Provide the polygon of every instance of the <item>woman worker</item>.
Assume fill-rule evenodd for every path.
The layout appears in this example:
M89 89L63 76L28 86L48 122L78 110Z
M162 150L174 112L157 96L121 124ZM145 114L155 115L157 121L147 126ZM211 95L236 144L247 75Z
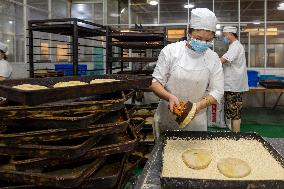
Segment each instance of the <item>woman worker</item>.
M215 32L217 20L215 14L206 8L196 8L191 11L191 16L190 25L188 31L188 40L170 44L163 48L158 59L157 65L154 71L152 84L150 87L157 96L161 99L154 117L154 132L156 139L158 138L160 133L166 130L179 130L179 127L172 112L175 105L179 105L180 101L184 102L189 101L196 103L196 107L197 113L191 123L182 130L195 131L207 131L207 107L214 103L218 103L222 98L224 91L224 79L222 67L218 55L208 47L212 47Z
M5 44L0 42L0 80L8 79L11 76L12 72L12 68L8 61L7 60L7 56L6 54L8 50L7 44L6 46Z

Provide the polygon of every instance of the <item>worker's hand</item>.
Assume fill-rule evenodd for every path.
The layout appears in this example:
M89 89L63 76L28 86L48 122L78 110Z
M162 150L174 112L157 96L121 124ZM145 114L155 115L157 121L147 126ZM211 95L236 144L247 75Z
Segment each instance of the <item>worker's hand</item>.
M170 111L173 112L174 105L179 106L179 102L178 98L174 95L170 94L169 97L169 99L168 99Z

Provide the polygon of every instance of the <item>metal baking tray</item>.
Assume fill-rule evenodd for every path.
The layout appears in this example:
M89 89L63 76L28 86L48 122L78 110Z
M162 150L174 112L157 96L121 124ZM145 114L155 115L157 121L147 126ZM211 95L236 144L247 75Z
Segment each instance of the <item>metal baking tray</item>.
M216 189L222 189L228 188L232 189L251 188L260 188L265 189L263 188L283 189L284 185L284 180L224 180L202 179L187 179L183 178L163 177L161 175L161 184L162 188L169 189L177 189L175 188L184 189L193 188ZM271 146L269 142L265 141L262 137L255 133L245 133L223 132L217 132L187 131L167 131L162 135L163 139L163 146L165 146L167 140L174 138L178 138L186 140L189 139L197 139L202 140L220 138L226 137L226 138L235 140L244 139L251 139L256 140L261 143L268 152L284 167L284 159L278 151Z
M164 40L165 34L163 33L158 33L140 32L116 32L109 35L112 37L119 40L120 41L143 41L159 41Z
M106 156L115 154L120 153L124 153L132 151L135 147L138 141L136 134L131 128L132 127L128 127L127 132L127 133L117 135L112 135L106 136L99 141L94 147L88 150L86 154L80 157L81 160L86 159L91 159L95 157ZM33 159L28 159L17 161L19 162L14 162L16 168L20 170L34 169L41 170L47 167L50 167L59 165L67 161L74 161L74 158L68 159L59 158L55 159L43 158L31 158Z
M18 144L37 143L49 141L68 140L72 139L85 137L90 136L99 136L104 135L124 132L129 125L130 119L125 108L120 110L111 112L107 114L94 123L89 126L85 128L74 129L70 128L68 129L64 128L60 129L35 130L29 127L23 129L23 126L19 128L15 128L7 127L6 131L0 132L0 143L4 143L7 145L11 144L13 145Z
M90 149L99 141L100 137L96 136L94 137L87 137L79 138L71 140L65 140L44 142L37 144L20 144L8 145L1 143L0 146L0 154L14 156L36 157L49 158L57 158L59 157L63 159L66 158L76 158L83 155Z
M152 81L152 77L148 76L146 77L130 75L102 75L98 76L79 76L65 77L43 78L34 78L0 81L0 95L12 101L16 101L25 105L38 105L44 103L76 98L92 96L96 94L100 94L111 93L118 91L128 90L133 89L146 88L150 86ZM120 81L106 83L94 84L90 84L86 85L69 87L59 88L51 88L42 90L30 91L19 90L11 87L22 84L35 84L50 87L59 82L72 81L80 81L89 83L92 79L98 79L101 78L108 78L120 80Z
M107 156L106 162L104 164L99 170L88 178L83 183L79 188L83 188L102 189L109 189L113 188L117 185L120 180L127 158L128 160L128 155L126 154L116 154L111 156Z
M75 99L67 100L56 102L34 106L20 106L14 105L10 106L0 107L0 118L10 116L20 115L24 112L43 111L55 111L72 110L76 110L80 109L85 111L106 110L114 110L124 105L125 100L126 101L133 96L135 91L133 90L128 90L130 91L125 91L112 93L100 94L94 96L88 97L83 97Z
M94 159L88 160L84 160L71 164L66 164L56 168L52 170L48 170L45 172L41 173L28 171L26 172L17 171L12 168L4 168L0 169L0 180L30 184L33 184L39 186L50 187L69 188L73 188L79 186L84 180L90 176L97 170L102 166L105 161L105 157Z
M146 42L124 42L118 41L114 41L110 44L113 46L121 47L121 48L125 49L129 49L133 48L138 49L159 49L164 47L164 43L160 41Z
M128 110L130 117L140 117L145 119L145 118L149 117L153 117L154 115L154 113L157 108L158 104L156 103L151 103L153 104L145 105L138 105L126 104L126 107ZM145 112L141 112L141 110L145 110Z
M270 82L264 81L260 81L259 84L264 87L270 89L284 89L284 82L278 81Z
M35 185L25 184L15 183L3 181L1 181L0 185L0 189L37 189L39 188Z
M36 130L57 129L62 128L70 129L83 128L87 127L105 115L110 111L108 110L102 110L91 112L92 111L86 112L80 112L71 110L73 111L67 111L55 112L57 111L49 112L48 116L45 112L37 113L27 116L22 115L11 117L4 118L0 120L0 124L13 129L21 128L23 129L27 128L32 128Z

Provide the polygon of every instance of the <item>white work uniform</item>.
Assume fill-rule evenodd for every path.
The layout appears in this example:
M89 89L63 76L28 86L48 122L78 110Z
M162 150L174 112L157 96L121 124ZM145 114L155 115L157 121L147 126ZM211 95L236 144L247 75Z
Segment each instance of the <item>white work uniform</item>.
M224 84L224 89L225 91L236 92L242 92L247 91L249 90L248 83L247 69L246 64L245 51L241 43L237 40L230 44L228 50L222 57L228 61L227 63L223 64L224 76L225 79Z
M12 73L12 68L10 64L6 60L2 59L1 61L0 59L0 76L3 77L8 78L6 79L10 78L10 77Z
M220 60L216 53L209 49L208 49L202 54L197 53L186 46L186 41L181 42L177 42L166 46L161 52L155 69L153 75L153 82L157 81L163 85L167 91L176 96L181 101L187 102L185 101L197 102L207 95L211 95L219 102L223 96L224 90L224 79L222 67ZM170 111L168 107L168 102L164 100L160 100L154 119L154 131L155 137L158 138L160 133L166 130L179 130L178 124L175 120L175 116ZM191 123L182 130L197 131L207 131L207 118L206 109L202 109L196 116Z

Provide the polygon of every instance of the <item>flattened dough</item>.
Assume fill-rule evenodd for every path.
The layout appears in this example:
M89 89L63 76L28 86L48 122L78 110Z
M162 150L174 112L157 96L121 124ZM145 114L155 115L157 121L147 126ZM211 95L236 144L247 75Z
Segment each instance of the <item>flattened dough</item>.
M89 83L78 81L69 81L67 82L61 82L57 83L52 87L57 88L65 87L76 86L82 85L86 85Z
M120 80L112 79L94 79L96 80L91 80L90 83L91 84L105 83L110 82L118 81Z
M154 117L147 117L145 120L145 124L150 125L152 125L154 121Z
M35 90L48 89L48 87L39 85L25 84L20 85L14 86L12 87L20 90Z
M190 168L195 169L205 169L210 163L212 159L211 152L205 149L188 149L190 150L186 150L182 155L182 159L185 164Z
M251 169L247 162L244 161L240 159L234 158L226 158L219 160L219 161L217 165L219 171L225 176L231 178L240 178L245 177L250 174L251 170Z

